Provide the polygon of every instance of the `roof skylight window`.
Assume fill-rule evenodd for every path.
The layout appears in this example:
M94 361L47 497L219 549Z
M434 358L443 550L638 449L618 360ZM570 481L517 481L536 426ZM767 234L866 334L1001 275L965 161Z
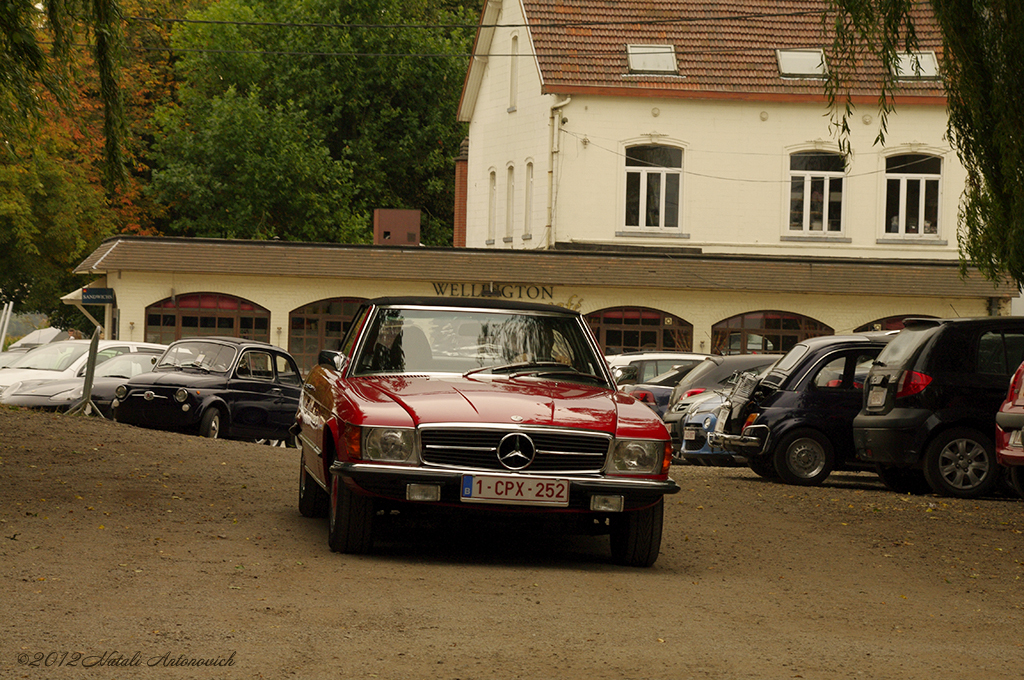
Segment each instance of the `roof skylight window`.
M634 73L658 73L677 74L677 62L673 45L630 44L626 46L627 50L629 72Z
M935 79L939 78L937 58L934 52L917 52L899 55L896 65L896 75L901 80L930 79Z
M821 78L826 75L827 70L822 49L780 49L776 50L780 73L781 77L798 78Z

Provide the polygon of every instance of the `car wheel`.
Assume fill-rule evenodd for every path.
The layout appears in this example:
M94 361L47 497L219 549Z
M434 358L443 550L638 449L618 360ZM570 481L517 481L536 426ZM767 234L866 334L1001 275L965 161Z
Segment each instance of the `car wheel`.
M300 453L299 498L299 512L305 517L323 517L327 514L329 499L327 492L308 474Z
M925 453L924 468L925 479L934 492L943 495L964 498L976 498L990 493L999 481L999 467L996 462L993 443L990 439L969 428L955 428L942 433L930 443Z
M931 492L932 490L921 470L914 468L907 468L878 464L876 467L876 471L885 487L889 490L901 494L923 495Z
M773 462L769 456L755 455L750 455L747 459L747 466L759 476L766 479L777 479L779 475L776 470Z
M220 437L221 423L221 414L219 409L215 407L209 407L203 415L200 426L200 435L207 438L216 439Z
M332 475L330 487L329 510L329 546L332 551L350 554L363 554L372 550L372 523L374 514L373 499L353 493L337 475Z
M1011 466L1009 469L1009 476L1011 484L1019 495L1024 499L1024 466Z
M784 482L795 485L808 486L819 485L831 474L835 464L835 457L832 445L828 438L816 431L809 429L802 429L787 435L778 445L773 456L775 469Z
M659 554L662 534L664 507L664 501L661 497L655 504L644 509L616 514L611 518L610 531L611 554L615 562L624 566L641 567L648 567L654 564Z

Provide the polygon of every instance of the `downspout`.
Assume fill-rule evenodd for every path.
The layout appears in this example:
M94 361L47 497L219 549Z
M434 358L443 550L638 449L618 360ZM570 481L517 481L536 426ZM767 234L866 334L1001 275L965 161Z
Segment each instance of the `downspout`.
M549 122L550 137L549 144L549 157L547 203L547 222L546 226L547 238L546 248L551 249L555 243L553 217L556 203L554 194L555 190L554 175L556 157L559 152L561 118L560 109L571 102L571 96L567 96L563 101L554 104L550 107Z

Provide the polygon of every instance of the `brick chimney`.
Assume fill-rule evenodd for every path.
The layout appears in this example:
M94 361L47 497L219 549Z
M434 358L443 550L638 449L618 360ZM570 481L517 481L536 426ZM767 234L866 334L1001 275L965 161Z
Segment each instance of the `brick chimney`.
M420 220L421 214L419 210L384 209L375 209L373 215L374 245L416 246L420 244Z
M469 141L467 136L460 145L460 152L455 162L455 194L453 240L453 247L466 247L468 172Z

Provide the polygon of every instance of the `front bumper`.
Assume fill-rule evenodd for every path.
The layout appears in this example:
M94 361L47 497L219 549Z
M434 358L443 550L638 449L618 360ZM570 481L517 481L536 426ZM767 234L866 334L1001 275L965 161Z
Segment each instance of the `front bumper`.
M416 467L391 466L357 462L338 462L331 465L330 472L353 484L367 494L394 501L407 501L407 488L409 484L422 484L437 485L440 489L440 504L466 507L461 500L462 478L464 474L483 474L494 476L494 472L482 470L445 470ZM509 505L500 503L472 504L476 508L485 507L510 509L519 512L590 512L590 496L622 496L624 501L623 511L637 510L654 504L663 496L679 492L680 488L673 479L659 480L560 475L553 475L552 479L566 480L570 483L569 506L563 507ZM507 474L510 479L522 478L526 475Z
M716 431L708 433L708 441L712 446L716 446L731 452L746 455L757 455L762 451L771 431L766 425L753 425L744 429L741 434L732 434Z

